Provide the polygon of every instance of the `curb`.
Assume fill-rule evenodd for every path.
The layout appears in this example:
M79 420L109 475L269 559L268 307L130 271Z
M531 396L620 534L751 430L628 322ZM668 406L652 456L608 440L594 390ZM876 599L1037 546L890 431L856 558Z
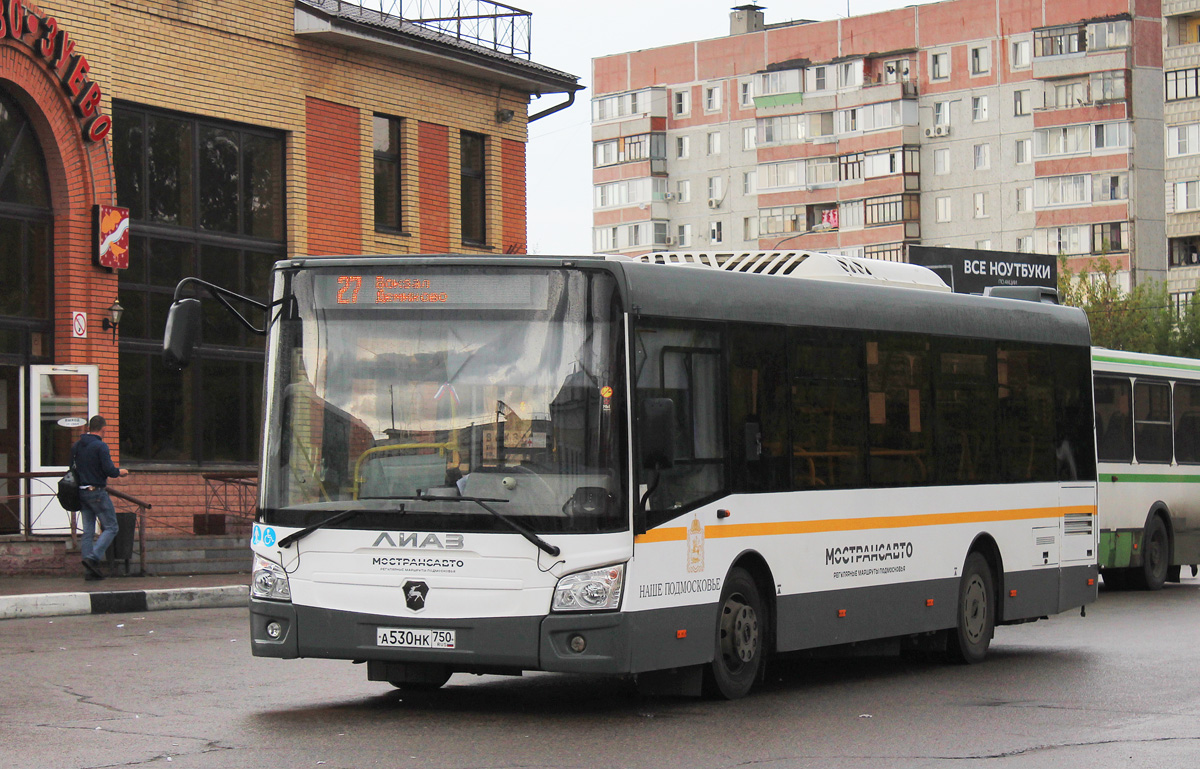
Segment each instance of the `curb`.
M249 588L245 585L226 586L174 589L155 589L126 591L35 594L0 597L0 620L24 618L153 611L176 609L243 607L248 604Z

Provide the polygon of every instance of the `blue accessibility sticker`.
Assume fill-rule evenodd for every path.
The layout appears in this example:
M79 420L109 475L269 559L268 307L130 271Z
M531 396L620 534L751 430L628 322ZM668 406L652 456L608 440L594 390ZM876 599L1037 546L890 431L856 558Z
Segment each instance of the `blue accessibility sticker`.
M262 540L263 544L269 547L274 546L276 541L276 535L274 529L269 527L263 528Z
M263 527L256 524L253 528L252 535L252 545L262 544L269 547L274 545L276 541L276 534L273 528L269 527Z

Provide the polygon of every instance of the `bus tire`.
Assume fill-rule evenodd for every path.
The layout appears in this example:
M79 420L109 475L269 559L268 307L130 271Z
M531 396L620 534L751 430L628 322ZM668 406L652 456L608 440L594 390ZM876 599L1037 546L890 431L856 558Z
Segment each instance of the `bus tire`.
M1133 575L1137 586L1144 590L1152 591L1162 589L1166 581L1170 565L1170 539L1166 526L1160 516L1154 515L1147 525L1143 536L1142 549L1143 562L1141 569L1135 570Z
M762 669L768 624L761 597L755 582L746 570L735 567L728 575L721 593L716 624L714 658L705 675L706 691L710 696L732 700L744 697L751 689Z
M995 624L995 601L994 578L990 565L980 552L972 552L967 556L960 581L957 606L957 626L948 633L947 651L952 661L968 664L980 663L986 656L993 636Z

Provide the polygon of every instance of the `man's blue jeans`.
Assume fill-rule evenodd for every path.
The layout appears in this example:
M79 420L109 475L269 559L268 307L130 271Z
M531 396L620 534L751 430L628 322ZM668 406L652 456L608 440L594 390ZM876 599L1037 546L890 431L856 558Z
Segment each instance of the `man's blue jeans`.
M106 490L102 489L90 489L80 489L82 535L81 542L81 558L104 561L106 551L118 532L118 524L113 504ZM99 520L103 530L99 536L95 537L96 520Z

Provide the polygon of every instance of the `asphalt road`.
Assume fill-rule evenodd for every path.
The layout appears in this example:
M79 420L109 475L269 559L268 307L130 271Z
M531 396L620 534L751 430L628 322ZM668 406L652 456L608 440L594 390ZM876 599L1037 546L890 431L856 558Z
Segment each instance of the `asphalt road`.
M1103 593L1082 619L1076 612L1029 625L999 629L989 661L969 668L926 659L886 658L794 661L773 665L768 684L740 702L639 697L627 681L539 674L516 678L455 676L445 688L431 695L403 695L386 684L367 682L363 667L337 661L256 659L249 653L247 612L237 608L0 621L0 764L9 769L139 766L218 769L225 767L648 767L850 767L1022 767L1195 767L1200 759L1200 580L1190 579L1157 593Z

